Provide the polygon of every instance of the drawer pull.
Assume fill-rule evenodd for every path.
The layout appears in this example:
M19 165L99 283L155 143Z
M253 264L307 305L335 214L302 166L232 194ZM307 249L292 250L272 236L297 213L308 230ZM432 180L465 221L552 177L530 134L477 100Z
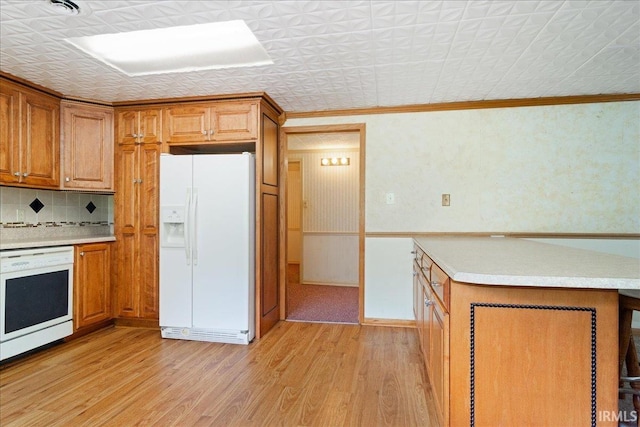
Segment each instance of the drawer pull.
M428 307L434 305L434 301L428 299L426 297L424 303L426 307Z
M436 281L432 281L431 284L434 287L438 287L442 285L440 282Z

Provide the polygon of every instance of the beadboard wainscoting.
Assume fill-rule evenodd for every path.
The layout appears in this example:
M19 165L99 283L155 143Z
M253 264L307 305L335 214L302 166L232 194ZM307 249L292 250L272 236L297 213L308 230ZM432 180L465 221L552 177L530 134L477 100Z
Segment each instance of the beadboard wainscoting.
M359 249L358 245L359 195L359 159L358 150L343 149L339 150L289 150L289 164L299 164L299 170L290 168L288 217L289 239L289 262L301 262L301 283L306 284L322 284L352 286L358 286L358 265ZM349 165L339 166L321 166L321 158L349 158Z

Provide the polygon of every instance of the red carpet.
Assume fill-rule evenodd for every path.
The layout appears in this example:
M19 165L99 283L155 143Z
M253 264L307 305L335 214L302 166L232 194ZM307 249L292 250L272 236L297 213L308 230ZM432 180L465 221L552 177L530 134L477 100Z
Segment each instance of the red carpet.
M358 287L352 287L317 285L300 285L299 280L299 270L298 265L288 265L287 304L287 320L342 323L358 323Z

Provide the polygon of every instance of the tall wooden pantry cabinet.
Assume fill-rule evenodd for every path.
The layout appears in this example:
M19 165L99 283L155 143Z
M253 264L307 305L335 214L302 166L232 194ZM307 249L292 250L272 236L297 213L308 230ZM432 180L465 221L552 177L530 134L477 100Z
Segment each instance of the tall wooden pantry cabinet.
M135 319L156 325L159 317L158 306L158 224L159 182L159 158L161 151L161 109L136 110L116 109L116 142L114 217L116 241L116 249L114 253L114 315L117 319Z
M254 152L256 157L256 236L256 338L261 337L280 320L279 218L280 190L279 175L281 166L279 132L281 109L266 93L245 94L191 98L175 101L151 100L116 104L116 165L115 228L117 240L114 263L118 266L114 279L116 296L114 315L120 320L158 322L158 291L159 163L159 152L179 154Z

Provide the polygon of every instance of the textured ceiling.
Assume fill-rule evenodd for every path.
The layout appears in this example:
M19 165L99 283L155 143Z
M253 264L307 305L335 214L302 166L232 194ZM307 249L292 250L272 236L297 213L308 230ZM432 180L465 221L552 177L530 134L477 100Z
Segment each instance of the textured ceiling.
M117 101L265 91L287 111L309 111L477 100L594 94L640 93L640 1L385 1L381 0L261 1L233 1L73 0L90 12L66 17L52 11L47 0L0 0L0 69L68 96L113 102ZM236 19L244 19L275 62L270 66L136 77L128 77L64 43L63 38Z

